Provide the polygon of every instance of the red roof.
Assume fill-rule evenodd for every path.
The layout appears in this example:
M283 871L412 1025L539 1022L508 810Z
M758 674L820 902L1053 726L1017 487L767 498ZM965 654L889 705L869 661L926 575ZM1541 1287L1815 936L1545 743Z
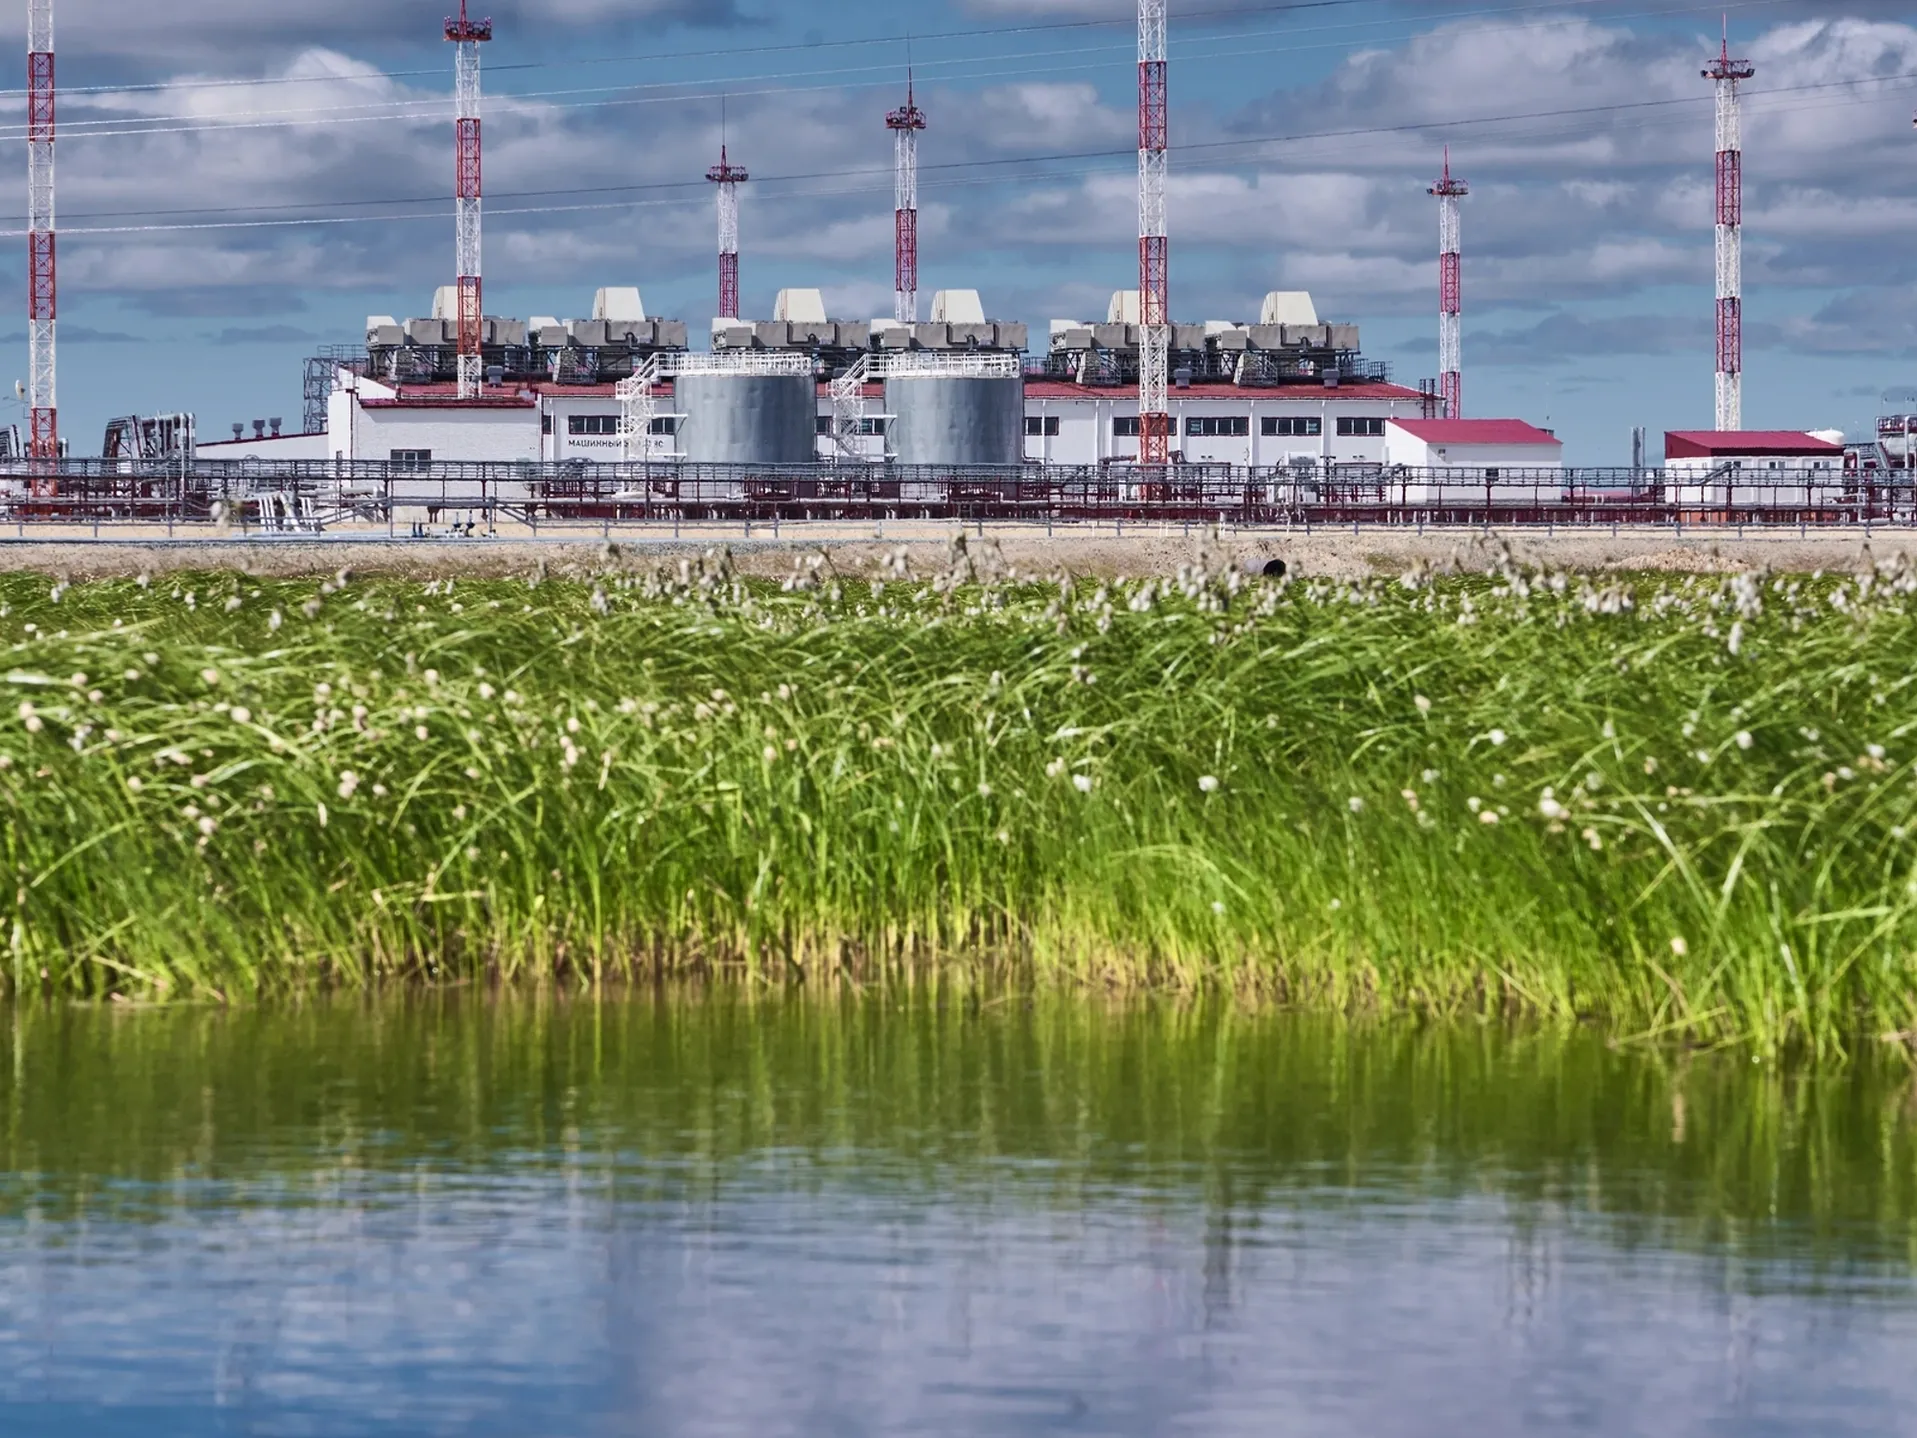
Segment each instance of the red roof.
M519 410L536 408L537 400L529 394L490 394L463 400L455 394L418 394L409 391L398 398L367 397L360 400L361 407L367 409L438 409L481 410Z
M1729 432L1700 431L1696 432L1667 432L1665 439L1666 459L1754 456L1840 456L1844 446L1797 431L1739 431Z
M1391 384L1348 382L1332 389L1321 384L1301 384L1270 387L1253 387L1219 383L1172 387L1171 400L1314 402L1333 399L1417 401L1423 398L1418 391ZM1137 385L1088 386L1064 381L1028 380L1025 391L1028 399L1137 401Z
M1562 442L1552 433L1519 420L1417 419L1393 419L1390 424L1431 445L1548 445L1562 448Z

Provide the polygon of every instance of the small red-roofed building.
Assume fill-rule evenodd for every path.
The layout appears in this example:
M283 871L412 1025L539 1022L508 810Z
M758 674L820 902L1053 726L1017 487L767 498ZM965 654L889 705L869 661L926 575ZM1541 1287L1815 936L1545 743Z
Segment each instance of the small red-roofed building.
M1391 418L1384 429L1384 463L1395 474L1393 498L1405 504L1481 504L1488 507L1560 502L1563 498L1563 443L1553 433L1520 420Z
M1668 431L1665 437L1665 472L1672 502L1709 509L1733 507L1786 508L1818 508L1840 498L1844 485L1845 449L1841 442L1800 431Z

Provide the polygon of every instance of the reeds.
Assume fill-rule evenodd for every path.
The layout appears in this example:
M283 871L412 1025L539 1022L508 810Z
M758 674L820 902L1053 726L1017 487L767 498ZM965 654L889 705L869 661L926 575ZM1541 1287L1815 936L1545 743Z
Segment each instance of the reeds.
M7 981L69 995L224 996L398 979L610 978L723 963L791 974L963 960L1096 985L1214 986L1329 1006L1519 1007L1553 1017L1603 1017L1625 1035L1826 1047L1917 1027L1917 696L1917 580L1900 569L1849 579L1586 579L1503 571L1482 578L1283 585L1193 566L1176 580L1098 585L993 578L964 555L928 582L802 564L782 589L744 584L721 555L673 574L608 574L596 582L262 583L231 575L70 587L0 579L0 642L8 645L0 740L9 886Z

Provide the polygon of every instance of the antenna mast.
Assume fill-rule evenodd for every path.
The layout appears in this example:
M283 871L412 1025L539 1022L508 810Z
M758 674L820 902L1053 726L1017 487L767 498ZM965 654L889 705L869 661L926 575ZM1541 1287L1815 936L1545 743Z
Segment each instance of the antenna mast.
M895 320L902 325L916 325L918 318L918 281L919 259L918 224L918 137L929 125L925 113L916 106L914 86L909 73L907 106L889 113L886 123L895 136L895 272Z
M56 95L52 0L29 0L29 92L28 113L29 175L29 363L30 454L34 459L57 460L59 456L56 350L57 286L54 147Z
M1727 21L1720 58L1701 74L1716 83L1716 274L1717 304L1716 429L1722 433L1742 430L1741 388L1742 384L1742 155L1739 83L1754 77L1754 66L1747 60L1732 60L1728 47Z
M1165 466L1170 462L1169 359L1171 337L1167 203L1169 164L1167 0L1139 0L1140 383L1139 387L1140 465Z
M1440 200L1440 317L1439 360L1441 393L1446 418L1462 419L1462 310L1461 199L1469 194L1468 183L1451 175L1447 145L1442 179L1427 192Z
M482 197L481 68L479 44L492 40L492 20L470 21L467 14L467 0L460 0L460 14L445 23L445 39L455 44L456 96L456 227L458 394L462 400L478 397L482 379L483 300L481 226Z
M719 318L738 320L740 307L740 268L739 263L740 229L738 186L750 179L747 171L730 163L728 149L722 137L721 163L707 171L707 179L717 186L719 269Z

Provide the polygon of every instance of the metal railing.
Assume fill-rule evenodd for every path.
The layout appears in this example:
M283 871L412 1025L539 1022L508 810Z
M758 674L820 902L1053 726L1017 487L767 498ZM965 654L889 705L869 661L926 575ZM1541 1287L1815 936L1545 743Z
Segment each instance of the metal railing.
M1361 464L1262 467L1192 464L1150 470L1130 465L966 467L847 463L789 467L691 464L675 462L456 463L187 461L0 462L0 522L20 535L46 525L212 527L262 530L384 526L397 535L445 526L653 525L702 520L778 521L919 519L1037 523L1197 521L1256 526L1794 526L1903 526L1917 524L1917 484L1909 474L1802 470L1694 474L1640 469L1410 469Z

